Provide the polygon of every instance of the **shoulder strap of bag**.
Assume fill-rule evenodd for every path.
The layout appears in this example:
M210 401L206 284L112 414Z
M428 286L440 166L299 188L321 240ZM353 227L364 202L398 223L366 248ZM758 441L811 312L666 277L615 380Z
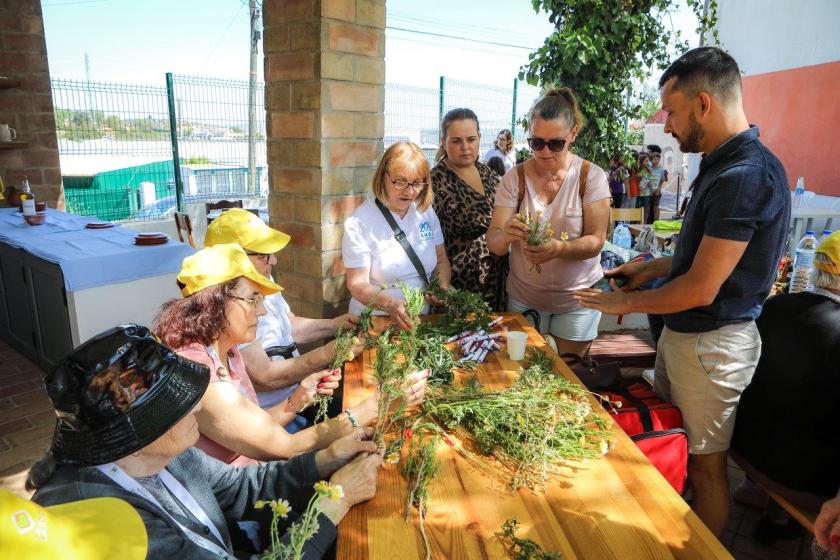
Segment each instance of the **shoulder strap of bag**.
M526 180L525 176L524 163L516 165L517 174L518 178L518 193L517 214L521 207L522 202L523 202L526 190Z
M585 194L588 174L591 164L591 162L587 160L583 160L581 166L579 182L579 195L582 202Z
M611 391L623 397L628 403L636 408L640 418L644 431L649 432L653 431L653 423L650 410L646 404L640 399L631 394L626 388L621 387L611 389Z
M405 234L396 222L390 212L379 199L375 199L376 204L383 216L386 220L393 231L395 239L399 242L414 267L423 281L426 288L429 284L429 280L425 270L419 258L408 241Z

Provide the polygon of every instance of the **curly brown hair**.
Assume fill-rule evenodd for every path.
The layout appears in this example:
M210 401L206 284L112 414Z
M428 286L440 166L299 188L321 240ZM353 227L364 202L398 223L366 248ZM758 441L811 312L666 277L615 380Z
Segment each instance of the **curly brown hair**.
M163 343L173 349L178 349L193 343L199 343L206 346L215 342L229 325L225 312L228 295L233 292L240 278L236 278L220 284L208 287L182 299L171 299L163 304L155 317L153 330Z

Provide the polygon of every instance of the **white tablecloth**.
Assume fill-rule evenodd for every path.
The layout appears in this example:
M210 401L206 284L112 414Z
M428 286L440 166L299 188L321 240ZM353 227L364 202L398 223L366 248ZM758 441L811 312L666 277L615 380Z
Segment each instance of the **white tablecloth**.
M178 272L183 259L195 251L189 245L170 239L166 244L154 246L138 246L134 244L135 232L118 225L105 229L88 229L84 227L87 222L97 221L95 217L84 217L48 209L46 223L36 226L30 226L23 221L22 214L15 209L0 209L0 241L16 248L20 248L44 260L58 264L62 270L66 291L72 291Z

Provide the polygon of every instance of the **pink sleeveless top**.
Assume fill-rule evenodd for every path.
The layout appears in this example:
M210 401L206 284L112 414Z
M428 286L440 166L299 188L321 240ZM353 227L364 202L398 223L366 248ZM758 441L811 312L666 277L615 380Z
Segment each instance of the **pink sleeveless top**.
M228 356L229 369L225 368L219 359L210 355L206 347L198 343L192 343L175 351L180 355L191 360L205 365L210 368L210 383L224 382L233 384L244 398L259 406L257 395L252 383L248 375L239 349L235 347L229 351ZM259 463L259 461L246 457L227 448L206 437L202 433L196 446L209 455L228 464L235 466L245 466Z

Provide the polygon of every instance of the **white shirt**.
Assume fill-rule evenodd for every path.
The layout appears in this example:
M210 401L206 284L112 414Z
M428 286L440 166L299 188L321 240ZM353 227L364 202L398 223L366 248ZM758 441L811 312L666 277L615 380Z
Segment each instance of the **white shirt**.
M511 170L516 165L516 150L511 150L507 155L495 147L486 152L483 159L484 163L487 163L493 157L499 157L503 160L506 172Z
M260 317L258 322L256 343L260 344L264 350L276 346L288 346L294 343L292 336L292 327L290 319L290 308L280 292L265 297L264 304L267 313ZM290 396L299 385L296 383L286 387L257 393L259 403L262 408L270 407L281 402ZM283 356L275 356L270 359L274 361L284 360ZM299 351L294 350L292 354L296 357L300 356Z
M367 200L345 221L342 248L343 259L346 268L360 268L369 267L369 282L375 286L386 285L385 293L402 301L403 297L398 284L400 280L412 288L424 288L424 283L402 247L394 237L393 231L375 203L373 195L369 194ZM394 219L405 234L408 241L421 262L429 279L437 264L436 247L444 242L443 235L437 215L431 205L425 212L419 212L413 202L403 219L392 212ZM348 308L350 313L359 314L366 306L353 297ZM428 313L428 306L424 307L423 313Z

